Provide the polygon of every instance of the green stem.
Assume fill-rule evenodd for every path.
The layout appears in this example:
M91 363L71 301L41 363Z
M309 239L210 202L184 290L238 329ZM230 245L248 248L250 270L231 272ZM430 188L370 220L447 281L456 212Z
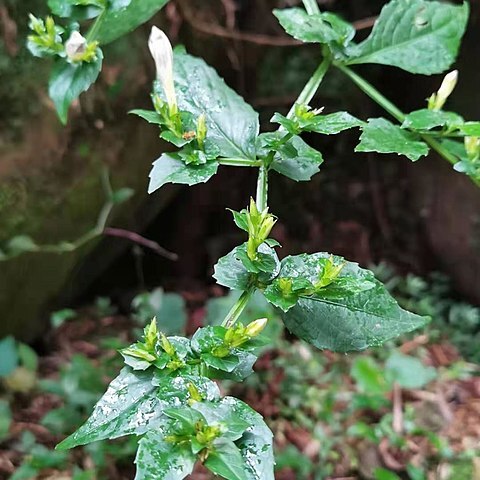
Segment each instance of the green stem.
M395 105L382 94L372 85L362 77L357 74L348 67L341 65L336 65L338 69L342 71L346 75L366 94L402 124L405 118L405 114Z
M336 65L338 69L348 76L359 88L397 120L402 124L405 119L406 115L394 104L382 94L372 85L363 78L347 67L342 65ZM459 160L439 142L429 134L420 134L421 138L434 150L451 164L455 165ZM469 177L475 185L480 186L480 180Z
M254 160L238 158L221 158L217 160L220 165L232 166L249 167L260 167L262 164L262 162L258 160Z
M320 14L320 9L316 0L303 0L303 3L307 12L309 15Z
M268 205L268 168L264 165L260 167L259 172L257 183L256 201L257 207L259 211L263 211Z
M220 159L219 163L224 165L247 166L260 166L257 184L256 200L257 208L261 211L268 207L268 172L269 164L273 158L267 158L257 162L249 160L231 158L233 159ZM329 55L326 55L322 62L309 80L300 94L296 103L308 104L314 96L331 64L331 59ZM228 328L235 324L251 297L255 291L255 286L251 286L248 290L244 291L230 311L223 322L222 325ZM304 0L304 6L309 14L321 13L315 0ZM287 142L293 135L288 133L281 138L281 143ZM289 119L293 116L295 104L288 114Z
M230 311L227 315L222 323L222 326L229 328L233 326L236 322L247 305L251 297L255 291L255 286L252 286L243 292L237 301L233 306Z
M329 55L325 57L303 89L295 103L290 110L286 118L292 118L294 114L296 104L307 104L311 101L318 89L321 83L331 64L331 59Z
M430 136L428 135L421 135L422 139L433 149L442 156L453 165L457 163L458 159L447 150L443 146L442 144Z

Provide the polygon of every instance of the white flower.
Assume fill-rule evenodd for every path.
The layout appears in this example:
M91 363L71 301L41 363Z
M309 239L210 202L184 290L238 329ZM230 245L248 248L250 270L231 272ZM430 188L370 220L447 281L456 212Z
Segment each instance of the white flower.
M171 44L168 38L164 32L155 26L153 25L149 39L149 48L156 65L157 79L161 84L171 112L175 112L177 108L176 96L175 94L173 74L173 53Z
M77 61L81 60L86 50L87 46L87 42L85 38L77 31L73 31L68 39L65 44L65 50L68 58L73 61Z
M454 90L458 80L458 70L454 70L445 76L439 89L435 96L434 106L433 109L436 110L440 110L444 105L448 98Z

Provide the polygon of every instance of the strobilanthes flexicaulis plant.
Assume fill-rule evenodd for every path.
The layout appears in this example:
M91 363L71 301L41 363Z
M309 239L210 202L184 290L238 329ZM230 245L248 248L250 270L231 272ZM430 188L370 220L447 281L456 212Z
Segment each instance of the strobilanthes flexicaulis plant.
M284 324L291 333L317 347L339 352L360 351L425 325L426 319L403 310L370 271L331 253L302 253L279 260L277 254L278 242L270 236L277 220L268 204L268 184L270 176L283 175L295 181L307 181L319 171L324 156L300 138L304 131L330 136L355 127L362 131L356 152L396 153L416 161L433 149L480 185L480 124L443 109L457 82L458 71L448 73L437 91L427 98L425 108L406 114L351 68L355 65L373 63L397 67L414 74L432 75L446 72L454 62L468 20L469 6L422 0L393 0L384 6L368 38L355 44L355 27L331 12L321 13L315 0L303 0L304 6L273 11L286 32L302 42L318 44L323 59L287 115L276 113L271 121L279 126L275 132L261 133L258 114L202 60L172 47L166 34L154 26L148 43L157 73L152 92L153 110L135 110L130 112L159 127L161 138L177 147L175 152L163 153L153 164L148 192L154 192L167 183L192 185L208 181L220 168L245 167L258 169L257 192L245 192L246 209L232 212L234 224L244 232L245 241L216 262L214 277L218 284L241 293L226 317L215 325L198 329L192 338L163 335L155 319L145 328L143 338L121 352L126 365L97 404L89 420L57 447L64 449L100 440L129 435L138 436L137 480L181 480L191 473L196 462L201 462L216 475L231 480L268 480L274 478L272 434L260 415L239 399L222 396L216 382L225 379L240 381L250 375L260 348L270 341L262 334L267 319L257 319L244 326L238 320L253 294L258 291L281 312ZM32 17L29 47L34 55L57 57L49 88L61 118L65 122L70 102L93 83L101 68L102 46L150 18L167 0L150 1L141 6L139 0L93 0L60 8L52 1L54 15L72 18L97 18L84 38L76 27L60 28L50 16L44 21ZM339 69L393 118L359 119L346 112L324 113L324 108L313 108L309 105L329 70Z

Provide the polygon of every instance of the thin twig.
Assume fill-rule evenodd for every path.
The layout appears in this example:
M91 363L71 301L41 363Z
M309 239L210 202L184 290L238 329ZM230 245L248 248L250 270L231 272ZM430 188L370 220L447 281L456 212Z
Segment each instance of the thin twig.
M179 6L184 18L190 25L194 29L211 36L214 36L253 43L260 45L273 46L294 46L301 45L302 42L286 36L281 37L262 34L241 32L241 31L234 29L228 29L217 24L200 20L196 14L187 6L187 2L177 0L177 4Z
M122 238L143 246L152 250L156 253L170 260L174 261L178 260L178 255L167 250L156 242L148 239L134 232L122 229L116 228L106 228L103 230L103 234L110 236Z
M402 394L402 390L399 384L395 381L393 389L393 420L392 425L393 429L397 434L401 434L403 430L403 417Z
M192 28L208 35L252 43L259 45L285 47L303 45L303 42L297 40L286 36L275 36L263 34L243 32L232 28L226 28L212 22L207 22L200 20L186 4L185 2L178 0L177 2L182 12L184 18ZM370 17L353 22L353 26L358 30L366 29L372 27L378 17Z

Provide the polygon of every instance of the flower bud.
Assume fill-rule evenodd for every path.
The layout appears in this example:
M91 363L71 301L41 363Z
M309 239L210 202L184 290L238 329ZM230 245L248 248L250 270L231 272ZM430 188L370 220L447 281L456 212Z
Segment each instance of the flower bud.
M161 345L163 349L170 357L174 356L176 352L174 347L168 339L163 333L160 333Z
M207 134L206 116L203 112L198 118L197 121L196 138L200 148L203 148L205 139Z
M201 402L203 400L203 396L194 384L190 382L187 387L189 394L189 398L190 396L188 403L191 405L197 402Z
M480 156L480 137L472 136L465 136L464 141L465 149L470 160L477 160Z
M245 329L245 335L251 338L257 336L263 331L267 324L268 320L267 318L263 318L254 321L247 325Z
M144 340L146 347L150 350L154 350L156 344L158 339L158 330L156 321L156 317L154 317L149 325L146 326L144 330Z
M429 101L429 108L435 110L441 110L447 100L455 88L458 80L458 70L454 70L446 75L443 80L441 85L437 93L432 96Z
M69 38L65 44L65 51L68 58L72 61L81 61L86 51L87 47L87 40L77 31L73 31Z
M155 63L157 78L162 87L170 109L170 113L173 114L177 113L177 104L174 85L173 72L173 52L171 44L168 38L164 32L155 26L152 28L148 43L150 51Z

